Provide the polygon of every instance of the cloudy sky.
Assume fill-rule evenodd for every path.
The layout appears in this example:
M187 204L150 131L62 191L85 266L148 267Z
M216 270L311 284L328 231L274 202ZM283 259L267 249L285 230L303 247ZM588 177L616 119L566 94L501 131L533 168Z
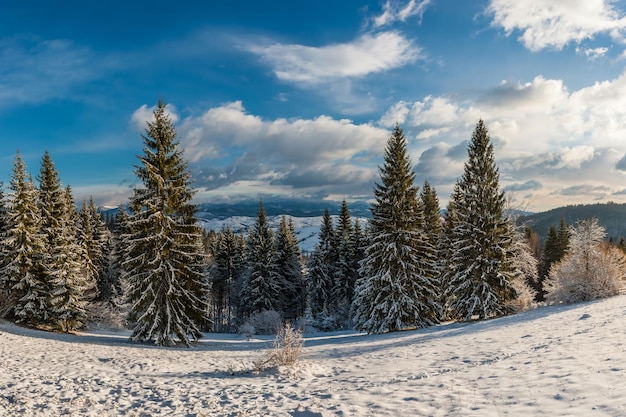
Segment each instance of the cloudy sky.
M520 206L536 212L567 204L626 201L626 1L594 0L479 0L271 1L208 2L181 0L174 3L111 0L106 2L10 0L0 3L0 177L7 184L17 149L36 178L42 154L49 149L64 184L72 186L78 202L92 194L99 204L123 204L137 180L133 171L142 146L141 133L159 96L167 101L195 180L198 201L227 201L279 197L347 200L370 198L390 129L398 121L406 134L419 185L429 179L445 204L466 160L468 141L479 118L489 127L503 186Z

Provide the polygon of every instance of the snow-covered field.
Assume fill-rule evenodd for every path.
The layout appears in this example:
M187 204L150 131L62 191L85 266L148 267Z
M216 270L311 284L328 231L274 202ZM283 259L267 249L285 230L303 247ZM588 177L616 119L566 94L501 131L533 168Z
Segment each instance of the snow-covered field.
M626 295L607 300L577 305L542 308L518 315L482 322L450 324L416 331L370 336L347 332L306 336L304 363L295 376L281 369L255 374L253 364L272 338L247 340L239 336L209 334L193 349L166 349L128 343L124 333L91 332L78 335L48 334L0 322L0 416L297 416L301 417L326 416L626 416Z

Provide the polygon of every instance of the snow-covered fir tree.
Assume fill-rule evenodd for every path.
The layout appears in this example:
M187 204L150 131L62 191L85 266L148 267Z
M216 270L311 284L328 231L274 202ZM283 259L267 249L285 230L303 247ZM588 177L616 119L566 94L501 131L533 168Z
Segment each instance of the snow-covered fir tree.
M279 299L280 291L280 286L275 274L273 261L275 249L274 234L269 224L262 202L260 202L255 222L248 235L246 243L246 275L241 292L241 309L245 317L265 311L279 311L280 307Z
M361 244L355 240L361 236L355 237L355 230L346 200L343 199L335 231L337 249L332 298L333 302L333 310L340 322L347 322L350 316L350 308L354 295L354 290L358 276L359 265L354 262L356 255L356 245Z
M53 256L47 266L51 279L52 288L51 293L51 312L54 325L57 330L68 332L81 328L85 324L87 317L86 306L88 297L92 298L95 294L95 281L83 273L84 269L82 265L81 248L78 242L77 217L76 208L73 199L71 189L68 185L63 191L63 213L60 219L62 230L60 234L48 241L56 246L48 248L48 254Z
M210 277L211 278L210 316L212 323L212 330L216 332L232 332L238 313L239 299L245 267L245 240L240 236L235 235L229 226L223 231L217 234L217 245L215 254L213 258Z
M295 227L291 218L288 221L286 216L282 216L276 236L275 243L275 250L273 262L274 266L275 279L279 284L279 309L284 319L292 320L300 317L304 314L306 303L306 287L303 275L300 249L295 234Z
M459 318L456 312L451 309L455 299L454 289L450 284L455 274L456 268L456 264L453 258L454 249L453 245L454 239L454 228L458 222L458 218L455 207L457 203L461 201L463 197L458 181L454 187L453 192L446 208L440 242L438 249L438 262L440 269L439 289L441 310L440 314L441 320L455 320Z
M102 216L98 211L95 202L92 197L87 201L83 201L78 220L79 225L78 230L78 236L83 256L83 269L88 281L96 283L97 297L97 301L105 301L109 302L113 296L113 289L114 283L111 279L114 277L108 273L107 269L110 263L110 259L112 251L112 239L111 234Z
M511 283L520 275L513 265L514 254L511 249L514 231L505 213L505 194L499 188L499 173L494 160L493 147L485 123L481 120L477 123L468 148L468 157L462 177L458 182L458 193L454 195L454 213L456 217L453 223L451 233L452 252L450 267L453 268L451 276L449 306L456 316L466 320L477 314L482 319L507 313L506 303L517 297L517 292Z
M384 156L384 164L380 169L380 183L375 184L374 191L375 201L372 205L371 236L361 271L361 277L357 285L353 309L356 329L374 333L396 331L409 327L425 327L437 323L440 309L437 298L436 268L433 248L425 237L424 228L423 207L418 197L418 188L414 184L415 177L407 151L407 141L401 128L396 125L388 141Z
M0 279L9 296L7 302L11 304L13 317L19 322L35 326L45 323L48 318L48 299L50 288L44 278L43 269L43 254L46 248L44 239L41 233L41 218L38 203L38 191L31 177L19 152L17 152L12 171L7 202L7 226L6 233L2 238L2 244L5 261L0 272Z
M199 338L206 321L208 282L206 272L207 267L203 251L201 230L197 223L195 205L191 203L195 192L191 186L191 176L178 141L173 121L168 114L165 102L160 99L142 137L144 144L143 155L139 156L140 163L134 172L144 185L134 189L130 202L131 213L127 223L126 249L123 267L128 285L128 298L131 310L129 317L134 324L131 340L169 346L180 342L187 346Z
M336 238L333 222L328 209L325 209L319 234L318 241L312 253L308 263L308 306L316 326L326 330L330 330L329 326L325 324L328 320L332 321L333 311L333 293L334 279L337 261ZM331 323L330 328L334 327Z

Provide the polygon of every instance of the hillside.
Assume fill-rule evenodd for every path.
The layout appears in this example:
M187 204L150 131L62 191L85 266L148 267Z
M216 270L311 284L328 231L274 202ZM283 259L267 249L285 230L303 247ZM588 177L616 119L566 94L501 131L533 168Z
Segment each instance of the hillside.
M0 416L233 416L295 417L372 416L626 416L626 352L623 339L623 320L626 295L610 299L584 304L541 308L520 314L482 322L447 324L425 329L380 335L366 335L349 332L306 335L304 362L290 374L286 369L254 373L254 362L271 343L269 338L246 339L235 335L208 334L191 349L160 348L128 343L128 332L94 332L75 335L45 333L0 322Z
M543 212L520 217L520 222L529 225L534 230L544 239L551 224L557 227L562 217L567 223L573 225L576 221L596 217L600 223L607 230L607 238L613 237L616 242L621 237L626 237L626 204L608 203L603 204L581 205L566 206Z

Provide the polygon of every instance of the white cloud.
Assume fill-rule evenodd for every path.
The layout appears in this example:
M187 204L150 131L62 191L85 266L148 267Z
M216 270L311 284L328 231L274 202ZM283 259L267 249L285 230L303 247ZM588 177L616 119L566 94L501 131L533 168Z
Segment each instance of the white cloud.
M491 0L487 10L493 17L492 26L503 28L507 36L518 30L522 32L519 39L529 50L536 51L547 48L561 49L571 42L580 43L599 34L608 34L619 40L623 40L623 33L626 28L626 19L623 12L614 7L611 0L527 0L523 1L515 0Z
M275 44L267 46L249 46L248 50L258 55L273 68L273 72L279 79L300 84L311 85L328 82L343 78L356 78L363 77L369 74L387 71L414 62L421 57L421 49L397 31L388 31L375 34L365 34L351 42L316 47L293 44Z
M592 160L594 156L595 150L593 146L585 145L580 145L572 148L566 147L560 150L559 157L559 162L556 168L572 168L579 169L583 163Z
M605 56L609 49L606 47L598 47L596 48L591 48L585 49L581 48L577 48L577 53L583 55L585 55L590 61L594 61Z
M156 106L149 107L145 104L144 104L135 110L131 116L130 122L134 129L141 132L145 131L148 121L153 121L154 119L153 113L156 108ZM179 116L177 115L175 107L171 104L167 103L165 111L170 118L175 124L179 120Z
M337 120L323 115L313 119L265 119L247 112L240 100L212 108L198 116L185 118L180 125L179 136L186 155L194 167L197 187L209 189L223 189L240 182L269 184L299 192L317 193L323 190L328 193L338 190L345 192L345 184L350 183L354 192L371 191L373 175L389 134L388 130L368 124L356 124L346 119ZM228 162L218 167L217 156Z
M373 23L375 27L381 27L390 25L397 21L405 22L410 17L417 16L421 19L427 7L430 3L430 0L411 0L407 3L403 4L397 1L387 0L383 6L383 13L380 15L373 18Z
M458 99L442 96L428 96L412 103L404 101L396 103L380 120L381 125L388 125L389 115L398 113L406 115L402 126L410 135L420 140L409 143L413 159L418 161L418 182L423 177L440 179L432 182L443 189L451 189L451 183L463 172L459 159L467 157L461 151L462 144L470 138L477 121L481 118L485 120L494 143L496 160L501 170L502 185L526 183L530 180L543 185L539 188L523 191L534 198L534 209L584 201L587 197L583 194L572 195L581 183L608 187L614 191L623 189L624 179L619 170L624 164L619 162L626 152L626 72L617 78L570 91L563 81L536 77L530 82L504 82L477 96ZM556 198L562 188L569 188L568 201L560 201Z

